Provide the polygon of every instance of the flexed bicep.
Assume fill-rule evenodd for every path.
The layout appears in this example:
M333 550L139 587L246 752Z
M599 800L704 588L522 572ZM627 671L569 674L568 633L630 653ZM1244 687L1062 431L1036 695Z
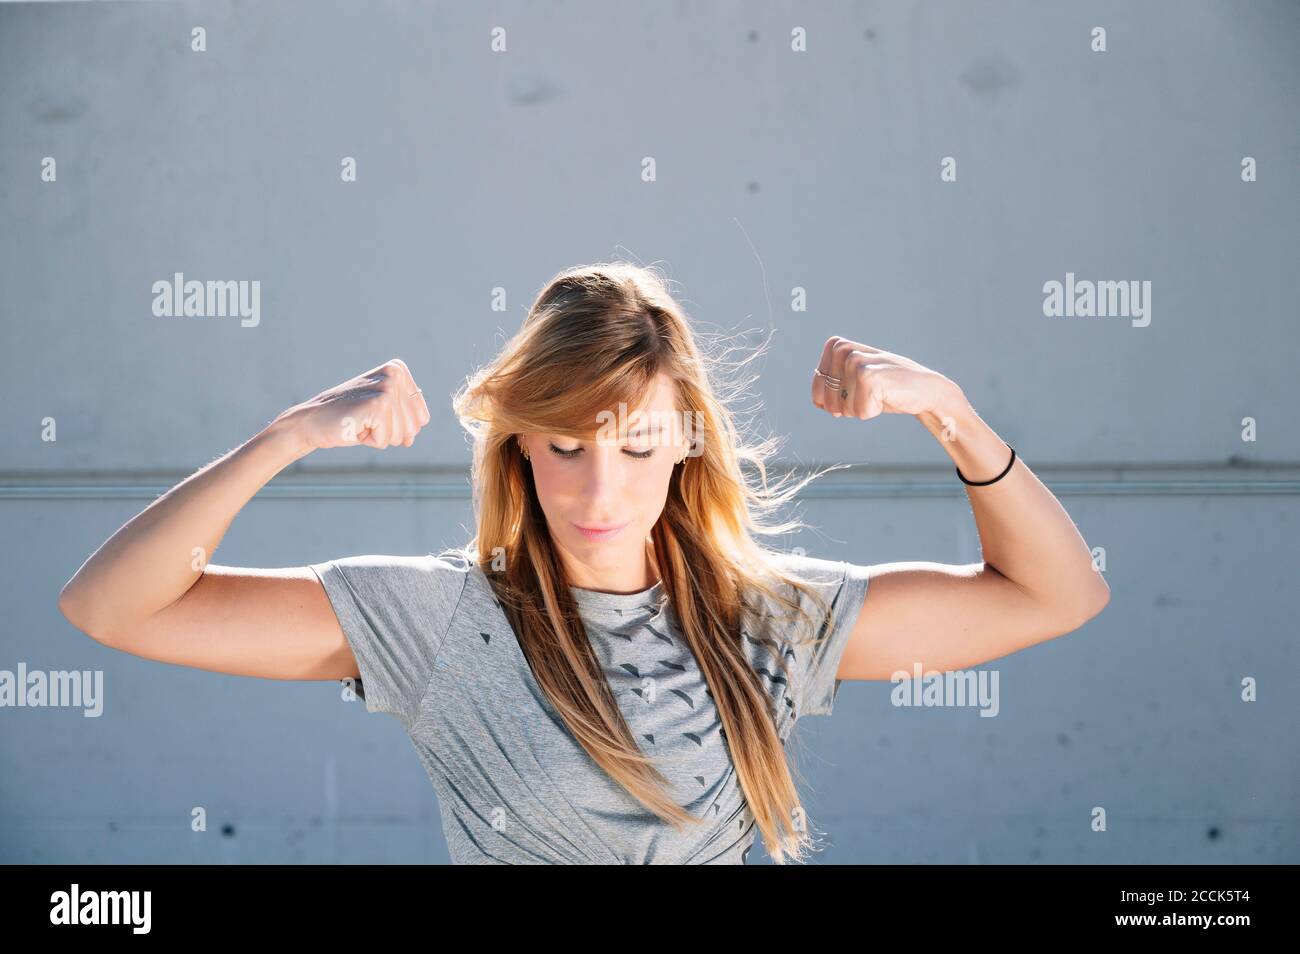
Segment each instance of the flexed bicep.
M1013 581L985 563L959 565L920 561L873 565L870 588L841 661L838 679L889 680L898 672L911 677L919 664L922 672L940 672L976 666L1078 629L1096 612L1068 617L1036 600Z

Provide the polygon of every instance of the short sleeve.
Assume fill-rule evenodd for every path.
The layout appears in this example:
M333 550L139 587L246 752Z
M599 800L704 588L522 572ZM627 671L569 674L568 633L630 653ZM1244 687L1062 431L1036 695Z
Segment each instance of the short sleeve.
M368 712L387 712L408 725L414 718L431 675L438 650L445 637L467 579L464 566L432 555L416 556L358 555L309 565L322 584L356 660L360 678L357 694L365 701Z
M800 633L797 645L791 646L786 655L791 677L791 695L797 715L830 715L842 681L835 677L865 600L870 578L870 566L797 555L785 555L780 562L783 567L813 584L814 589L827 603L826 610L807 595L800 596L800 604L815 620L814 632L819 638L815 643L807 641L807 633Z

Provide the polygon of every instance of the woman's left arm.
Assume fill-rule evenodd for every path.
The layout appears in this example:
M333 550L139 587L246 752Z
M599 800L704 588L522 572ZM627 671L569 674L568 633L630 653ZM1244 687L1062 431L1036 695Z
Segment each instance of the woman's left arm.
M961 565L913 561L872 566L868 593L836 673L839 679L889 679L896 673L912 674L917 663L925 673L975 666L1077 629L1107 606L1110 589L1095 566L1091 552L1064 508L1018 456L1008 472L988 486L965 486L979 533L983 562ZM833 415L866 420L884 413L913 414L940 444L968 481L991 480L1004 472L1011 457L1010 447L980 418L954 381L906 357L836 336L827 342L813 378L813 404Z

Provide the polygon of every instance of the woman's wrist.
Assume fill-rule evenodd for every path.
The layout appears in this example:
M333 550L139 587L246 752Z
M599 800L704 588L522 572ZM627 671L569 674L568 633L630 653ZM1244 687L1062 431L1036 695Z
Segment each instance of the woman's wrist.
M916 415L924 427L941 443L946 444L954 442L959 430L965 430L977 416L960 387L954 383L948 390L931 408Z
M978 482L996 477L1005 470L1011 453L1008 444L981 419L960 389L954 385L952 393L929 410L917 416L923 425L938 441L963 476L969 481Z
M300 432L289 412L285 412L269 423L252 440L266 447L268 455L281 464L280 469L310 454L313 449Z

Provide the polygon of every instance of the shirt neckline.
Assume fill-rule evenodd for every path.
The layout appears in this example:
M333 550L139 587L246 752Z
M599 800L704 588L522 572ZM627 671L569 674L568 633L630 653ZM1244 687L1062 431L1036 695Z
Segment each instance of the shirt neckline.
M570 590L579 608L585 612L605 613L624 612L643 608L648 605L655 607L664 596L663 582L660 580L647 589L633 593L611 593L581 588L570 585Z

